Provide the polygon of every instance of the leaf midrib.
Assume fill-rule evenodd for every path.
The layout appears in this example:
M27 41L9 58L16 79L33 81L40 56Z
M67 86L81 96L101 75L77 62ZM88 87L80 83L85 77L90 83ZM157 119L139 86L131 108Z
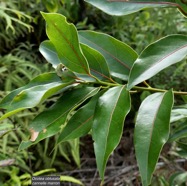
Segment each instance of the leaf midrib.
M130 67L125 63L124 63L119 59L106 50L95 43L81 35L81 37L82 37L86 40L94 45L99 48L110 56L115 60L125 67L126 69L130 70Z
M185 45L184 45L173 51L163 57L152 65L151 64L150 68L148 68L145 72L149 70L155 66L156 65L160 63L166 59L168 58L166 57L169 57L176 53L177 52L185 48L186 46L187 48L187 44ZM140 57L141 61L142 61L142 60Z
M107 0L110 2L115 3L113 2L117 3L121 2L129 4L151 4L155 5L153 4L157 5L162 4L162 5L166 5L177 6L178 8L179 4L171 2L144 2L146 1L138 2L137 1L135 2L131 1L131 2L123 0Z
M54 120L45 127L47 127L58 120L67 113L73 108L76 107L74 106L83 102L81 101L83 101L93 92L98 88L96 88L94 89L87 94L80 100L75 104L72 106L66 111L62 114L60 115Z
M85 66L82 62L81 58L80 57L76 51L74 47L68 39L69 38L66 38L64 33L63 33L61 29L60 31L53 21L51 21L50 17L49 19L51 23L61 35L68 44L74 53L77 58L79 62L81 67L83 67L83 68L88 75L89 73L89 72ZM72 26L68 23L67 24L68 24L68 27ZM84 56L83 57L84 59ZM86 62L86 59L85 60Z
M65 140L70 136L71 136L72 133L76 131L78 131L78 129L79 129L89 121L93 118L94 115L93 115L88 118L86 118L86 120L80 123L82 124L75 128L77 129L73 130L70 134L69 132L69 135L67 136L62 140L61 141L61 142Z
M115 104L111 113L111 115L109 120L109 122L110 120L109 125L106 136L108 136L106 138L104 151L105 153L103 157L105 158L106 156L107 143L109 136L110 123L111 123L113 116L114 111L119 100L121 95L121 93L124 88L124 86L122 86L121 91L120 89L119 94ZM102 168L104 168L105 165L103 164Z
M163 101L166 94L166 93L167 92L163 93L163 95L159 105L158 106L158 107L153 120L152 125L153 126L151 131L150 140L151 138L149 145L148 150L149 148L148 152L147 163L148 166L149 158L150 150L150 148L152 141L153 132L155 124L157 117L158 112L159 114L159 110L161 106ZM149 167L147 166L146 166L147 180L148 178L148 173L147 168Z

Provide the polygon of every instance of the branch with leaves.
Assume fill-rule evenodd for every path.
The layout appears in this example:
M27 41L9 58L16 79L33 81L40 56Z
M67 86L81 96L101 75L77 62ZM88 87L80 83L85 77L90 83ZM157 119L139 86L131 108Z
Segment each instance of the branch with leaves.
M146 47L139 55L128 45L106 34L92 31L78 31L74 25L67 22L65 17L59 14L42 13L47 24L46 30L49 40L43 42L40 46L40 51L49 63L51 63L56 72L41 74L35 78L27 85L11 92L1 102L0 107L7 111L0 119L0 121L22 110L35 107L43 102L48 98L54 95L59 95L59 99L52 106L41 113L30 123L30 128L33 134L37 134L34 139L21 142L19 149L21 150L29 147L48 137L53 136L59 133L58 144L71 139L78 138L90 133L94 141L94 147L97 166L103 184L105 170L108 158L120 142L126 117L131 109L131 94L135 91L144 91L155 92L144 99L139 109L136 120L134 138L136 155L142 180L142 184L145 186L149 185L161 150L163 146L169 138L170 130L170 117L174 102L174 95L187 95L187 92L179 92L171 90L163 90L150 87L146 81L164 69L179 62L187 56L187 36L183 35L172 35L162 38ZM106 1L96 0L95 3L102 6L107 5L111 11L112 7ZM137 2L136 7L133 11L144 7ZM119 13L123 15L123 12L118 9ZM125 7L130 10L131 5ZM144 84L143 88L140 84Z

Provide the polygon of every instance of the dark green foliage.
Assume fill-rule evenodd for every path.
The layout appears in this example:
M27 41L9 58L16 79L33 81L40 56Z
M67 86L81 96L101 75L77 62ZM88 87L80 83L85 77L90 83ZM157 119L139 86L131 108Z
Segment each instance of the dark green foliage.
M14 157L17 162L3 171L0 184L6 181L11 176L7 184L29 184L31 176L22 172L32 173L42 169L42 173L55 171L48 168L55 166L60 172L69 166L73 159L76 165L80 167L79 147L79 138L89 133L93 137L96 160L99 173L103 181L106 164L110 155L117 146L122 136L124 121L130 109L134 116L138 106L141 105L137 115L134 135L136 153L143 185L147 186L150 182L162 148L170 135L169 142L176 141L180 150L175 151L180 155L186 156L186 106L177 107L171 111L173 104L173 95L181 95L182 100L175 96L175 103L180 103L186 101L186 92L186 86L182 86L186 80L186 30L186 21L176 9L161 9L144 10L144 4L129 3L135 13L120 17L112 17L94 8L83 1L70 0L56 1L40 0L36 2L21 0L17 2L11 1L2 2L1 12L2 20L0 39L1 39L0 54L0 95L4 96L5 92L20 87L1 100L1 121L3 125L0 129L2 160ZM99 6L110 5L111 14L129 14L127 5L119 3L114 6L103 0L94 0ZM43 64L43 59L38 52L39 43L46 38L44 27L45 23L38 11L47 11L52 14L42 13L47 23L46 32L49 39L40 45L40 51L53 68L53 73L40 74L49 70L49 66ZM178 173L169 180L173 184L187 175ZM186 9L181 2L177 1L180 6L176 6L185 13ZM147 7L156 7L163 6L153 2ZM166 183L165 177L160 177L159 182ZM120 5L124 5L127 12L122 12ZM19 10L23 17L21 19L15 10ZM63 157L67 164L57 159ZM20 144L19 153L14 149ZM170 113L172 117L170 134ZM165 91L172 88L176 91ZM116 12L115 6L120 9ZM53 14L57 12L64 15ZM97 32L102 30L105 34ZM167 36L169 34L181 34ZM11 116L10 120L5 118ZM25 183L23 177L27 178ZM143 92L140 97L139 92ZM151 92L161 92L153 94ZM24 150L29 147L29 151ZM32 166L29 162L34 162ZM139 105L130 105L136 103ZM148 79L148 83L144 81Z

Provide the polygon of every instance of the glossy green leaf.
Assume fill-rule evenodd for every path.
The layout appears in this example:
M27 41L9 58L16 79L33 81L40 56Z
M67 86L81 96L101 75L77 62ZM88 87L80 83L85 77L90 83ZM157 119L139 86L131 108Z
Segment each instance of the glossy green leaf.
M88 133L91 129L93 121L93 118L95 110L95 106L98 99L98 95L100 95L101 94L97 94L84 106L77 111L71 118L68 122L65 128L63 128L62 132L59 137L58 141L59 143L65 141L76 138L81 137Z
M61 125L65 122L66 118L67 115L63 115L65 116L58 119L58 120L47 127L46 128L45 130L40 132L36 140L33 142L29 140L30 141L22 141L20 145L19 146L18 150L23 150L33 145L38 143L40 141L46 138L48 138L55 135L55 134L59 133L59 132L61 129Z
M14 97L22 91L26 89L34 87L38 85L42 85L49 84L55 82L61 82L60 78L54 73L45 73L43 74L42 74L36 77L27 84L27 85L17 89L13 91L4 98L3 99L0 104L0 108L3 108L7 109L12 101Z
M14 91L7 96L3 101L2 99L2 106L4 103L5 107L7 104L7 111L0 119L1 120L2 120L18 112L27 108L32 108L39 104L52 95L56 93L63 88L73 83L73 81L64 83L56 74L52 73L50 74L41 75L36 78L27 85L25 86L23 90L18 89L17 91ZM35 82L37 78L38 82ZM48 78L50 79L45 79Z
M99 99L97 103L95 112L94 116L94 120L93 124L92 133L94 141L94 147L96 159L97 166L101 178L104 179L104 174L107 161L110 155L117 146L121 138L125 118L130 109L130 97L129 93L126 89L125 86L119 86L111 88L102 95Z
M39 50L44 57L48 62L52 64L53 68L55 68L56 70L56 68L61 62L58 57L58 55L56 49L51 41L47 40L45 41L43 41L40 45Z
M77 89L66 92L52 107L45 111L41 113L33 120L29 126L30 129L36 132L40 132L37 138L34 142L28 141L23 141L20 145L19 150L22 150L29 147L30 146L37 143L42 140L46 138L54 135L59 132L60 132L61 126L65 123L67 116L71 110L79 105L84 101L89 98L93 96L98 92L99 88L89 87L82 87L81 89Z
M110 72L113 77L116 77L123 80L127 80L131 68L138 55L137 54L134 50L124 43L106 34L90 31L81 31L77 34L79 34L79 38L80 42L89 46L100 52L105 58L109 68Z
M53 44L51 44L53 43L49 41L45 41L41 43L40 48L41 49L39 49L42 54L48 62L52 64L53 68L57 69L56 70L57 75L64 81L62 82L70 81L76 79L77 77L74 73L68 70L63 70L64 66L59 59L58 56L57 52Z
M134 86L152 77L159 72L164 69L176 63L181 61L187 54L187 36L181 35L172 35L165 37L155 42L150 45L143 51L135 62L132 68L130 73L128 85L128 89L130 89Z
M169 135L169 128L171 110L173 105L173 95L172 90L164 93L155 93L147 97L142 103L139 109L136 121L134 137L135 149L136 156L141 176L143 186L147 186L150 184L152 176L154 170L160 154L162 148L168 139Z
M95 78L85 74L82 74L74 73L80 81L81 80L82 80L86 82L97 82L97 80Z
M48 37L55 47L58 54L58 56L60 60L66 67L72 71L79 73L88 74L90 73L89 70L88 64L86 59L82 53L79 43L78 38L76 27L72 24L68 23L63 15L52 13L42 13L43 16L47 23L46 30Z
M86 45L82 44L81 43L81 47L84 54L87 59L90 69L91 74L96 77L100 79L110 80L111 79L107 63L106 63L105 59L98 51L93 49Z
M53 68L57 69L56 70L56 71L58 70L58 66L62 66L63 65L61 60L59 59L56 48L54 46L51 41L47 40L43 42L42 42L39 49L42 54L47 61L52 64ZM91 82L95 82L96 80L88 75L84 74L82 74L74 73L68 70L68 73L66 70L62 75L62 71L60 72L63 80L66 79L66 80L69 79L69 76L72 80L72 76L75 79L82 79L84 81ZM57 73L58 75L58 72Z
M93 87L84 87L69 91L62 96L55 104L54 106L38 115L31 123L29 126L29 128L35 129L33 130L39 132L41 131L49 125L50 125L57 121L65 115L69 113L73 108L77 106L90 97L94 96L97 92L98 92L99 88Z
M111 15L115 15L119 16L122 15L127 15L138 11L147 8L166 7L176 7L177 5L175 2L175 0L139 0L84 0L87 2L91 4L105 12Z

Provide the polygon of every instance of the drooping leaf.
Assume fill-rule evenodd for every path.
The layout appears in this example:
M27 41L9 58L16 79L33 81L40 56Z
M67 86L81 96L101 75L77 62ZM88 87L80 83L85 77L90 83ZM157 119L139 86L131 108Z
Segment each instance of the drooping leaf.
M65 119L65 114L64 117L59 119L59 120L54 123L53 124L48 126L46 129L39 133L39 134L35 140L36 141L27 140L29 141L22 141L20 145L19 146L18 150L23 150L33 145L38 143L40 141L46 138L48 138L55 135L56 134L60 131L61 127L61 126L65 121L66 117Z
M73 108L77 106L90 97L94 96L99 90L99 88L93 87L82 87L80 88L66 92L52 107L38 115L31 123L29 126L29 128L34 129L34 131L40 132L41 131L47 127L49 125L53 124L53 123L58 121L61 118L67 115Z
M47 40L45 41L43 41L40 45L39 50L44 57L48 62L52 64L53 68L55 68L56 70L56 68L61 62L58 57L58 55L56 49L51 41Z
M126 15L139 11L146 8L167 7L175 7L179 6L175 3L175 0L153 0L84 0L87 2L91 4L105 12L111 15L118 15L116 16Z
M67 82L63 82L57 75L53 73L48 73L50 74L45 74L41 75L34 79L27 85L26 86L16 90L11 93L4 98L1 103L2 106L7 109L7 111L0 119L1 120L2 120L18 112L27 108L32 108L39 104L47 98L56 93L63 88L73 83L73 81Z
M169 135L169 130L170 116L173 103L173 95L172 90L164 93L155 93L147 97L142 103L139 109L136 121L134 137L135 149L136 156L140 172L143 186L147 186L150 184L152 176L154 170L160 154L162 148L168 139Z
M138 55L137 54L134 50L124 43L106 34L90 31L79 31L79 38L80 42L89 46L100 52L105 58L109 68L110 72L113 77L116 77L123 80L127 80L131 68Z
M76 27L72 24L68 23L63 15L52 13L42 13L43 16L47 23L47 26L46 31L48 36L50 40L53 44L56 49L59 58L61 62L62 63L69 69L74 72L85 74L90 74L89 69L87 61L82 52L80 48Z
M17 89L13 91L4 98L3 99L0 104L0 108L4 108L7 109L10 104L15 96L21 92L22 91L26 89L34 87L38 85L43 85L55 82L61 82L60 78L54 73L45 73L43 74L42 74L36 77L27 84L27 85Z
M76 89L66 93L50 108L47 110L41 113L33 120L29 126L29 128L36 132L40 132L38 136L34 142L28 141L23 141L20 145L18 150L22 150L29 147L29 146L33 145L46 138L54 135L59 132L60 132L61 126L65 123L68 113L75 107L79 105L84 101L90 97L94 96L99 90L99 88L89 87L83 87L80 89Z
M150 45L143 51L135 62L131 70L129 77L128 87L127 88L129 89L145 80L149 79L162 70L176 63L181 61L187 54L187 36L181 35L171 35L166 37L165 37L155 42Z
M104 179L104 174L107 161L110 155L117 146L120 140L122 134L124 122L124 120L126 116L130 109L130 97L129 93L126 89L125 86L119 86L111 88L102 95L99 99L97 103L95 112L94 116L94 120L92 129L92 133L94 141L94 147L96 158L97 167L101 178Z
M83 44L81 44L81 47L84 54L87 59L90 69L91 74L94 76L95 76L100 79L110 80L111 79L107 63L106 63L105 59L99 52L88 46Z
M71 118L68 122L65 128L64 127L59 137L58 142L59 143L63 141L65 141L76 138L81 137L88 133L91 129L93 122L93 118L95 110L95 106L98 99L98 96L101 94L97 94L84 106L77 111Z

